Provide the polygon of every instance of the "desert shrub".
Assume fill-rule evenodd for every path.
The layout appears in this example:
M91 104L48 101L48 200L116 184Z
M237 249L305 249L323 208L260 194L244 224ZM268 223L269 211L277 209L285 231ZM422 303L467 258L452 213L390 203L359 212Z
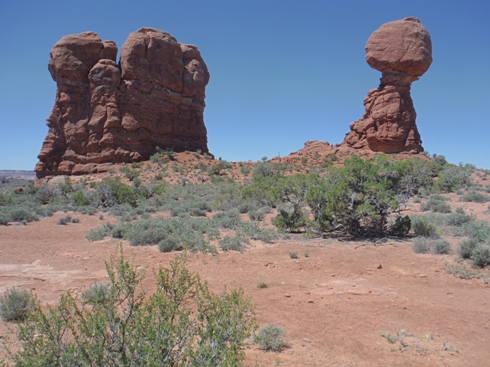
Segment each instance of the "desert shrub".
M476 267L481 268L485 267L490 266L490 247L486 246L481 246L476 248L472 251L472 253L470 259L473 266Z
M264 218L264 213L260 211L253 210L248 212L249 219L253 221L262 221Z
M390 229L391 234L401 237L406 236L409 232L411 228L411 220L409 216L403 216L399 215L391 226Z
M469 239L462 241L458 246L456 251L461 258L464 259L469 259L471 256L474 250L480 246L479 242L473 239Z
M24 289L20 288L12 288L6 290L4 294L0 298L0 317L2 320L7 322L12 321L20 321L25 319L28 315L33 304L33 299L32 294L28 291Z
M5 215L7 214L1 213L0 214L0 225L7 225L9 222L9 216Z
M67 216L58 219L57 224L60 225L66 225L72 221L72 217L69 215L65 215Z
M447 192L453 192L467 185L471 182L471 170L466 167L459 167L451 165L445 165L443 169L438 173L438 177L435 184L436 188L439 190Z
M412 245L412 249L417 253L424 254L431 253L432 249L431 243L431 239L430 239L426 237L417 237L413 239Z
M86 234L86 239L89 241L98 241L103 239L106 237L111 235L111 231L113 230L114 226L114 225L109 223L105 223L102 227L91 229L87 235Z
M183 246L180 242L178 237L174 235L170 235L172 236L168 236L160 241L158 244L158 249L159 247L160 252L167 252L178 251L183 250Z
M429 210L433 212L442 213L450 213L451 209L450 205L446 203L448 199L441 195L440 195L434 194L436 195L431 195L428 201L420 206L421 211L425 211Z
M446 216L444 220L444 224L446 225L453 226L460 226L473 220L475 219L471 216L465 214L463 209L458 207L455 213L451 213Z
M272 324L270 324L263 327L257 334L254 338L254 343L258 344L261 349L268 351L280 351L288 347L288 342L282 337L286 332L282 329Z
M73 195L73 200L75 205L78 206L87 206L91 204L91 201L89 193L84 191L85 190L77 190Z
M298 259L298 252L296 251L292 251L290 252L289 253L289 257L292 259Z
M94 306L99 305L103 305L110 302L110 297L112 291L109 284L94 283L91 286L81 293L81 298L84 303L89 304Z
M435 254L450 254L452 251L450 244L445 240L439 239L433 241L433 248L432 252Z
M253 240L257 240L262 241L266 243L271 243L278 238L278 234L275 229L267 228L261 228L258 222L242 222L239 227L238 230L239 233L243 233L247 237Z
M330 169L330 173L319 179L308 190L306 194L306 200L312 212L318 227L323 231L339 230L347 234L355 236L377 236L387 232L387 219L390 213L398 208L397 194L394 188L396 180L389 178L397 175L389 175L382 164L362 159L356 156L352 156L344 161L344 167L334 167Z
M115 179L106 179L100 183L97 187L96 192L92 199L92 204L97 207L105 208L114 206L114 205L127 203L133 207L137 206L137 194L128 186Z
M411 218L412 228L416 236L431 237L439 237L438 229L436 225L429 220L426 216L413 216Z
M35 303L30 317L19 325L17 337L23 347L9 358L18 366L240 366L243 360L245 340L253 335L256 325L249 299L245 299L241 289L214 295L198 275L188 272L181 257L173 261L168 269L159 269L156 275L156 291L150 295L143 291L141 284L144 278L143 272L127 262L122 255L117 259L112 258L106 266L110 281L107 300L87 306L83 300L72 293L64 294L56 306L48 306L45 311L39 302Z
M239 205L238 208L237 208L240 213L247 213L250 211L256 210L256 208L257 206L249 202L245 202L245 203Z
M451 253L451 248L450 243L446 241L441 239L436 239L425 237L416 237L413 241L412 246L413 250L417 253L425 254L429 253L438 254L447 254Z
M38 220L38 217L33 213L27 209L22 207L18 207L20 208L14 208L10 210L10 211L6 213L9 219L9 221L14 222L30 222Z
M473 220L458 227L454 227L453 232L456 235L462 236L466 236L479 242L480 243L484 243L490 241L490 225L488 221L479 221Z
M36 191L35 196L36 201L37 201L42 204L48 204L51 200L57 196L58 192L56 188L57 187L47 185L43 185L45 186L42 186Z
M241 218L239 213L236 211L228 211L226 212L221 212L217 213L212 217L212 221L218 226L222 228L231 229L237 229L241 222Z
M133 181L138 178L141 172L137 169L126 167L128 166L123 166L122 168L121 166L120 172L122 172L129 181Z
M465 202L471 202L484 203L490 201L489 197L479 192L475 191L469 191L469 192L460 196L460 201Z
M222 250L225 251L236 251L243 252L245 248L243 244L247 242L245 238L239 235L237 235L233 237L231 236L226 236L221 240L219 241L219 245Z

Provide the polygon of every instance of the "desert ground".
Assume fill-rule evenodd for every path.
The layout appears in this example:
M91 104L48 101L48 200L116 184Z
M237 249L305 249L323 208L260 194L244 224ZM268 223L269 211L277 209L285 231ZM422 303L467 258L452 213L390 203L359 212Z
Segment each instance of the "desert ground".
M455 253L444 255L414 253L411 236L401 239L389 237L372 240L347 241L343 238L329 237L309 238L301 234L292 234L286 239L279 239L270 244L251 240L243 252L228 251L215 254L189 253L187 267L208 282L214 292L242 287L246 296L251 298L259 325L273 324L285 329L289 347L279 352L265 352L250 341L246 354L246 366L378 366L421 366L482 367L490 365L490 289L485 278L462 279L447 272L447 265L461 262ZM109 216L68 213L79 219L79 223L57 226L57 221L67 213L57 212L52 216L22 225L14 222L0 228L0 293L13 286L31 289L43 303L55 304L63 292L80 292L95 282L108 281L104 262L116 253L121 242L125 256L148 272L144 284L151 289L154 285L153 270L168 265L178 252L161 253L156 246L131 247L126 241L111 239L89 242L85 237L89 231L115 219ZM461 207L480 220L490 220L488 204L459 202L456 194L448 194L452 208ZM13 324L2 322L0 326L0 338L5 341L14 339ZM420 204L410 200L405 209L405 214L418 213ZM460 239L451 235L443 235L455 250ZM179 182L181 173L169 171L169 182ZM273 212L264 217L264 223L270 224ZM92 175L88 180L97 180L104 176ZM481 181L482 186L490 184L490 179ZM291 251L298 254L296 259L290 257ZM266 283L268 288L259 288L260 283ZM195 180L202 179L197 175L189 175ZM169 213L153 213L153 217ZM480 274L489 274L484 268Z

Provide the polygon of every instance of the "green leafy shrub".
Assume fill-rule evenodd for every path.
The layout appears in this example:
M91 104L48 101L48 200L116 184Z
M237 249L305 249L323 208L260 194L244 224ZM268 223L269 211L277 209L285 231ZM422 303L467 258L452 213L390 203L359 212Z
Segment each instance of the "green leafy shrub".
M18 366L240 366L244 358L245 340L253 334L256 326L250 301L243 297L243 290L239 289L217 295L210 292L206 283L186 269L181 258L173 261L168 269L160 269L156 274L156 291L148 296L140 287L145 275L134 266L125 261L122 254L119 259L112 258L107 267L110 283L105 301L89 305L72 293L63 294L57 306L48 306L45 311L39 302L35 303L30 317L19 325L17 337L22 346L20 351L13 353L10 360Z
M438 173L438 177L435 184L436 188L439 190L447 192L453 192L467 185L471 182L471 170L467 167L459 167L451 165L445 165L443 169Z
M58 219L57 224L60 225L66 225L72 221L72 217L69 215L65 215L67 216Z
M261 349L268 351L280 351L288 347L288 342L284 339L283 335L286 334L284 330L272 324L270 324L263 327L257 334L254 339L254 343L258 344Z
M91 204L91 200L89 194L86 192L82 190L77 190L73 195L73 200L75 205L80 206L87 206Z
M0 298L0 317L2 320L7 322L12 321L20 321L25 319L28 315L33 305L33 298L31 293L24 289L20 288L12 288L6 290L4 294Z

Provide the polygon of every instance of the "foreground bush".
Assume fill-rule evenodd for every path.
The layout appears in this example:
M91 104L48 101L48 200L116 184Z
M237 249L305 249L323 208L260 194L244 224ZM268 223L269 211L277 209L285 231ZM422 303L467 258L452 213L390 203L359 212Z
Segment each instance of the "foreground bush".
M4 321L16 321L25 319L29 312L33 301L31 293L26 290L18 288L13 288L11 289L7 289L5 293L0 297L0 318Z
M182 258L173 261L169 269L160 269L156 274L156 292L149 296L139 288L144 277L142 272L126 261L122 255L118 259L112 258L107 267L110 283L102 298L96 297L101 302L86 302L84 298L77 297L70 293L64 294L56 307L47 306L45 312L37 301L27 320L19 325L18 337L23 349L10 356L10 365L19 366L220 366L240 366L244 357L244 341L252 335L256 326L249 300L244 298L242 289L218 295L212 294L205 283L201 281L198 275L192 274L185 268Z

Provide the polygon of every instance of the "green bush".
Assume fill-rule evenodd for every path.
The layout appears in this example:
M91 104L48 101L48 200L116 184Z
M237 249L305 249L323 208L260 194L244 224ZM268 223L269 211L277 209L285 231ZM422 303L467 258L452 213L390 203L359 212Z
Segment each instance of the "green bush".
M88 206L92 203L91 202L89 195L82 190L77 190L73 195L73 200L75 205L78 206Z
M257 334L254 339L254 343L258 344L261 349L268 351L280 351L288 347L288 342L282 337L286 332L282 329L272 324L269 324L262 328Z
M134 266L125 261L122 255L117 259L112 258L107 267L110 282L107 298L88 307L83 300L71 293L62 296L58 305L44 308L36 301L30 316L19 325L17 337L23 347L9 358L16 366L239 366L243 364L245 340L252 336L256 326L250 301L243 297L243 290L239 289L217 295L210 292L206 283L186 269L181 258L173 261L168 269L160 269L156 274L156 291L149 295L140 287L145 275Z
M0 317L2 320L7 322L12 321L20 321L25 319L28 315L33 305L33 299L32 294L28 291L24 289L18 288L12 288L6 290L4 294L0 298Z

